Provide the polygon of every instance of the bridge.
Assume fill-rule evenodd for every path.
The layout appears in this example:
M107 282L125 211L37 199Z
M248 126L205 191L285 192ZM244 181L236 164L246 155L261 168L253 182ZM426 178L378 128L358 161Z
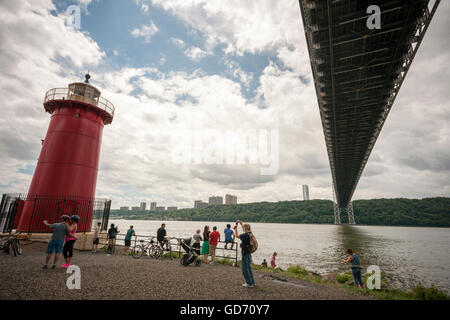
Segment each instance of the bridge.
M309 54L333 182L334 210L335 224L341 224L341 212L347 212L349 224L355 224L351 199L380 132L440 1L417 0L299 0L300 7Z

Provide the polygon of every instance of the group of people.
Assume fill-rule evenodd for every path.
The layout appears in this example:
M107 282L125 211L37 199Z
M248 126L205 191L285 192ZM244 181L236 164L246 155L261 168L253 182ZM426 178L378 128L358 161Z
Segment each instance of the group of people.
M62 268L66 268L70 266L73 254L73 248L74 244L77 239L76 234L77 229L80 218L78 215L73 215L70 217L67 215L62 215L60 218L60 222L51 224L50 225L46 219L42 222L49 228L53 229L53 233L46 250L46 255L47 253L45 264L42 268L44 269L48 269L48 264L50 260L53 253L54 253L54 257L53 264L51 268L55 270L59 256L62 250L65 261L64 265L59 266Z
M54 252L54 260L51 268L55 269L59 256L62 250L65 259L65 263L59 267L66 268L70 266L73 255L73 247L76 240L77 240L76 233L80 217L74 214L70 217L66 215L61 215L59 223L50 224L45 219L43 223L54 231L46 249L47 256L45 264L42 269L48 269L48 264ZM255 283L251 266L252 261L251 250L251 228L249 224L245 224L241 221L237 220L233 231L229 223L224 230L225 240L225 250L231 243L231 250L235 243L235 239L241 239L241 266L243 275L245 280L244 287L254 287ZM215 225L211 232L209 226L205 224L202 236L199 228L193 236L193 246L199 254L203 255L204 263L208 263L208 256L212 256L210 264L214 264L216 255L216 249L221 237ZM359 288L363 287L360 261L358 255L350 249L347 249L348 257L344 262L350 264L355 285ZM107 255L111 255L117 235L120 233L117 227L112 223L107 233L108 245ZM157 241L168 250L170 243L167 236L166 226L164 222L157 231ZM133 226L130 226L125 236L125 242L123 254L127 254L131 244L131 240L135 233ZM99 235L101 231L101 223L99 222L94 230L94 236L92 252L96 254L99 241ZM276 262L277 252L274 252L270 264L272 268L277 268ZM239 224L242 226L243 232L239 234L238 229ZM268 267L267 262L265 258L261 266Z
M244 287L254 287L255 283L251 266L252 260L250 247L251 229L250 224L245 224L241 221L237 220L233 231L230 224L227 224L224 230L225 242L225 249L233 249L235 243L235 239L241 239L241 248L242 258L241 262L242 272L245 280ZM193 237L192 247L197 250L198 254L203 255L204 263L208 263L208 256L211 256L211 260L210 264L214 265L216 256L216 248L222 236L218 230L217 226L213 226L212 231L210 231L210 227L206 224L201 235L201 229L197 229ZM163 223L157 231L157 240L168 252L170 243L167 237L167 232L165 223ZM135 234L133 227L131 225L125 237L124 254L128 252L131 243L131 239ZM108 239L114 239L119 232L112 224L111 227L108 231ZM237 232L239 223L243 229L242 233Z
M228 249L229 244L231 244L231 249L233 249L235 239L241 239L241 268L245 280L244 287L254 287L255 283L251 266L252 261L251 252L251 229L250 224L244 224L241 220L237 220L233 231L230 224L227 224L226 229L224 229L225 241L225 249ZM203 244L201 247L201 253L204 258L204 263L207 263L209 254L211 256L211 260L210 264L214 264L215 260L215 254L218 242L220 241L220 234L217 230L216 226L213 227L213 231L211 233L209 226L205 225L203 233ZM197 230L195 235L193 236L194 240L194 245L198 248L202 239L200 235L200 230ZM243 231L242 233L237 232L239 223L242 227Z

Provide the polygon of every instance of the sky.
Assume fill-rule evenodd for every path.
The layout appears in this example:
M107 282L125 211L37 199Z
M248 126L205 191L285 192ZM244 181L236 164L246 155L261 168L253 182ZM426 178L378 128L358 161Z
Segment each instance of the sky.
M296 0L221 1L217 0L94 0L63 1L37 0L0 0L0 7L0 162L0 193L27 193L50 117L43 109L42 101L47 90L83 79L89 69L91 81L115 107L114 122L104 128L96 197L112 199L112 208L154 201L163 206L193 207L194 200L207 201L210 195L235 194L240 202L302 200L301 184L308 184L312 199L332 199L331 176L299 6ZM422 43L366 166L353 199L449 196L450 192L450 62L450 2L442 1ZM73 4L80 8L80 29L74 26L67 10ZM249 156L240 160L219 161L232 150L240 150ZM250 136L248 149L233 149L246 134Z

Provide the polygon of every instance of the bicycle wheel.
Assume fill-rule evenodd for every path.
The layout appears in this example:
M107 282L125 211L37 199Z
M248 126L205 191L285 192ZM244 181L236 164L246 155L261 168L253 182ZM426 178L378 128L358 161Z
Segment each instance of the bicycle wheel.
M144 253L145 253L145 249L144 247L139 245L134 247L133 248L131 252L132 257L133 255L133 258L137 259L141 258Z
M149 249L149 253L150 257L155 258L157 258L162 254L160 248L156 245L152 245Z

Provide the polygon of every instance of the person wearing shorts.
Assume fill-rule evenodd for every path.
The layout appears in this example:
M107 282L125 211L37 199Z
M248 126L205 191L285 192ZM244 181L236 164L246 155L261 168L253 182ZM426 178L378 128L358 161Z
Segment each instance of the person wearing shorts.
M215 226L214 225L213 230L209 235L209 249L211 257L211 261L212 260L210 264L214 264L215 260L215 253L218 242L220 239L220 234L217 230L217 227Z
M204 263L207 263L207 260L209 252L209 236L210 232L209 230L209 226L206 225L204 228L203 237L203 243L201 249L201 254L203 255L204 259Z
M130 227L129 231L128 229L124 240L125 241L125 245L124 248L123 253L125 256L128 252L129 248L131 245L131 240L134 235L135 237L135 233L133 227L134 226L130 226Z
M55 253L54 258L52 269L55 269L58 259L63 247L64 239L66 232L66 222L69 218L68 216L64 215L60 217L60 223L49 224L45 219L44 224L48 227L54 230L51 238L48 244L46 251L47 257L46 255L46 260L45 265L41 268L48 269L48 264L50 260L53 253Z
M111 255L113 250L115 247L115 245L116 237L119 232L118 228L113 224L111 224L110 228L107 235L108 243L107 256L109 256Z
M231 243L231 250L233 249L234 243L234 233L232 229L230 224L227 224L226 227L226 229L224 229L225 239L225 244L224 248L227 249L228 249L228 244Z
M93 244L92 253L96 253L97 251L97 247L99 243L99 237L101 226L101 222L98 222L97 225L94 230Z

